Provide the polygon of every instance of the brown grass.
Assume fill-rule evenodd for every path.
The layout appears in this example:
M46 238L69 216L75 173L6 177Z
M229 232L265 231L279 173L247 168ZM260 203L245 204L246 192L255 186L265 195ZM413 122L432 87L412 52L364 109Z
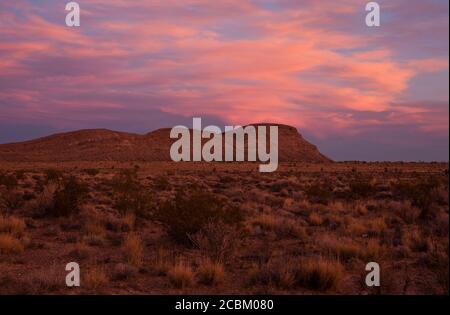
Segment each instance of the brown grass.
M321 258L319 259L308 259L301 262L296 274L296 282L302 286L312 290L326 291L338 289L343 277L343 266L336 260L325 260Z
M23 219L15 217L16 216L3 217L5 216L0 216L0 233L6 233L11 234L15 236L22 236L24 232L26 225Z
M190 265L184 262L179 261L173 266L169 269L167 275L170 282L174 287L180 289L189 287L193 285L194 281L194 273Z
M97 290L103 287L108 283L109 279L103 268L96 267L88 270L85 274L83 278L81 283L81 287L85 287L89 289L96 290Z
M20 253L24 251L24 247L20 240L16 238L9 234L0 234L0 254L16 254Z
M213 262L209 259L205 259L200 265L197 271L197 276L199 280L199 283L212 286L215 286L223 282L225 276L225 272L223 264L219 262Z
M135 266L141 266L143 262L143 255L144 247L141 239L138 235L134 234L129 234L125 239L123 243L122 248L123 252L128 263L129 263Z

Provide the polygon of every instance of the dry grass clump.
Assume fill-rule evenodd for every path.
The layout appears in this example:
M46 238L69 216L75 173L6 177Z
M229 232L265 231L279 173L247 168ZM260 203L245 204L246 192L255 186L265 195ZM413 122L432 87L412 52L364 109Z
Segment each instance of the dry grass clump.
M144 247L141 239L138 235L134 234L129 234L125 239L123 243L122 248L123 252L128 263L129 263L135 266L141 266L143 262L143 255Z
M283 260L279 258L278 259L272 258L267 262L262 264L256 265L250 270L249 275L248 284L252 286L258 284L270 287L277 287L283 289L294 289L296 286L295 275L296 277L296 269L298 266L298 261L290 257Z
M305 228L298 223L294 220L289 218L280 218L275 215L262 214L254 219L253 224L254 225L260 226L262 230L274 232L278 238L302 238L306 237Z
M59 289L66 288L65 279L66 274L65 273L64 268L59 268L54 265L45 266L45 268L36 270L34 269L29 270L21 275L13 277L11 280L16 286L9 285L13 290L12 294L30 295L45 294L56 293ZM7 286L6 282L4 285Z
M223 282L225 276L225 272L223 264L219 262L214 262L209 259L205 259L200 265L196 273L199 281L199 283L207 285L215 286Z
M301 287L306 289L324 292L337 289L339 286L343 277L343 267L338 260L326 260L322 258L313 258L297 260L291 257L285 258L271 259L265 264L256 267L250 272L249 285L261 284L267 286L272 286L288 290Z
M16 236L22 236L25 229L26 225L23 219L13 216L5 217L0 215L0 233L7 233Z
M128 212L123 217L121 221L122 221L122 230L128 231L132 231L134 228L136 220L136 216L134 213Z
M192 286L194 282L194 273L190 265L184 262L180 261L173 266L168 270L167 275L171 284L176 288L183 289Z
M113 280L119 280L117 281L127 280L134 276L138 272L138 268L134 266L127 264L120 263L116 265L115 266L113 270L112 275Z
M338 288L343 277L343 268L339 261L323 260L325 259L308 259L301 262L296 274L296 282L303 287L313 290L324 291L334 290Z
M91 252L89 246L82 242L77 242L74 246L70 253L70 255L76 259L83 260L88 258Z
M89 289L96 290L100 288L105 286L108 282L109 280L107 275L103 269L104 268L99 268L95 267L90 269L84 274L84 276L82 280L81 286Z
M410 224L416 223L420 215L420 209L416 207L412 206L411 201L407 200L408 201L390 201L386 203L386 206L387 210L395 214L402 219L405 223Z
M152 264L152 267L157 275L162 276L167 275L167 273L173 265L174 263L175 258L173 252L163 248L159 248L155 256L155 258Z
M319 226L323 224L324 220L321 216L314 212L311 212L309 216L308 217L308 221L310 225L315 226Z
M20 253L24 251L24 247L20 240L9 234L0 234L0 254L16 254Z
M379 242L373 239L368 240L367 243L359 244L353 240L349 239L340 239L328 237L324 237L324 238L321 244L324 249L324 251L333 257L342 262L348 262L353 259L370 260L377 259L381 256L383 252L383 248L379 244Z
M375 237L382 235L388 228L384 218L378 217L380 218L366 219L357 219L350 217L346 217L345 220L346 224L345 225L345 234L355 236L361 236L363 235Z
M93 209L90 209L91 211L87 213L87 214L84 221L83 230L86 236L91 237L89 236L103 238L106 234L106 229L104 223L98 218Z
M432 242L430 238L430 237L423 235L423 233L418 229L414 229L405 233L403 237L405 244L414 252L425 252L429 251L432 247Z

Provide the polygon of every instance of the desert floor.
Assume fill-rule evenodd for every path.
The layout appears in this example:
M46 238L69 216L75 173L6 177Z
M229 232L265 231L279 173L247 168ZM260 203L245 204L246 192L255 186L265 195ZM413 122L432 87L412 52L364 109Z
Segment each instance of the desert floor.
M448 164L438 163L341 163L319 164L285 163L275 173L258 173L258 164L156 163L73 162L48 164L42 163L6 163L0 162L0 294L289 294L442 294L448 292L449 243ZM381 269L381 286L369 288L365 283L367 262L377 262ZM77 262L81 270L81 287L66 287L66 265L70 262Z

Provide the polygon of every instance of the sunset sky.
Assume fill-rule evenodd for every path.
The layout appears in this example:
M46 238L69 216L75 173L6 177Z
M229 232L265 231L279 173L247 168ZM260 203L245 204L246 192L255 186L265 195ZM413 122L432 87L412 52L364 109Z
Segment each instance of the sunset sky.
M191 125L193 115L201 116L205 122L218 125L272 122L293 125L325 154L335 160L449 160L449 43L449 2L445 0L393 0L377 1L381 7L381 27L369 29L365 23L365 1L357 0L224 0L220 1L202 0L79 0L81 11L81 28L70 28L65 25L65 5L69 0L1 0L0 5L0 143L36 138L56 132L86 128L100 128L143 133L162 127L172 127L178 124Z

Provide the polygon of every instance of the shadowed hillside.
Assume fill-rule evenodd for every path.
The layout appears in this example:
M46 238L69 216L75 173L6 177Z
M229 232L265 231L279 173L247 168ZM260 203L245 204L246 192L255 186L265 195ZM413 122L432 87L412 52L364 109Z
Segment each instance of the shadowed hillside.
M73 161L170 161L170 146L176 139L170 139L170 128L165 128L154 131L144 135L113 131L104 129L91 129L57 134L29 141L0 145L0 160L13 162L17 161L38 162ZM284 162L330 162L331 160L319 152L317 148L302 137L293 126L279 125L279 161Z

